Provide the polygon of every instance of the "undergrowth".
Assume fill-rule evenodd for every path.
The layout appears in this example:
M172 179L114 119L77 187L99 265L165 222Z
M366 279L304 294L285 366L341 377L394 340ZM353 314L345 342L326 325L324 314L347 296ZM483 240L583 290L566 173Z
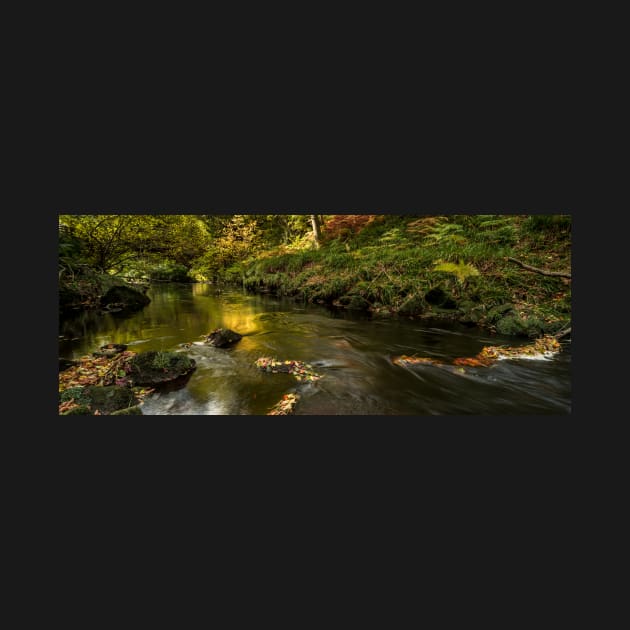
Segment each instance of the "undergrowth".
M410 316L433 316L450 317L494 327L507 334L532 334L536 330L553 330L570 320L571 281L527 272L507 259L513 257L533 266L551 271L569 271L571 266L571 220L565 215L472 215L422 216L368 215L368 219L353 222L337 220L330 229L324 228L325 239L321 248L292 252L271 250L241 262L237 271L225 272L222 279L241 282L244 287L253 291L263 290L312 302L328 303L339 307L368 309L375 313L398 313ZM495 308L505 306L501 317L487 315ZM425 296L430 295L444 296L432 303Z

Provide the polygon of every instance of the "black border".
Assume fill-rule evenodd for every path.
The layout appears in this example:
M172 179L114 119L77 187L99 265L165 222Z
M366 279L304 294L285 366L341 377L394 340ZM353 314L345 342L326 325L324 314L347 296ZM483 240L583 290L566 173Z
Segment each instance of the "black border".
M557 195L504 195L500 202L460 190L458 195L409 193L393 187L375 193L372 187L345 195L324 194L320 196L261 192L239 195L233 178L219 190L211 185L195 188L196 200L189 193L158 190L144 198L131 194L118 194L116 203L107 195L87 194L47 200L37 212L38 232L29 234L43 264L45 288L38 288L33 300L50 323L37 334L47 338L46 361L38 362L43 373L37 395L30 402L37 416L46 420L45 434L65 453L67 448L88 448L103 453L107 448L132 458L131 446L145 444L142 457L160 452L176 458L199 457L205 444L212 454L223 459L232 455L240 460L247 454L260 463L260 459L293 457L297 451L310 460L318 452L335 461L348 457L348 465L366 465L367 459L412 464L419 456L434 459L442 456L451 461L456 457L480 467L483 457L509 465L510 456L521 462L532 455L530 471L533 475L536 461L544 467L556 453L562 459L575 446L575 423L594 414L581 372L572 366L572 413L565 416L374 416L292 417L224 416L203 417L181 416L151 416L89 419L57 415L57 308L56 243L57 217L60 213L88 212L153 213L246 213L305 213L315 209L323 213L477 213L567 213L573 216L572 243L580 243L584 219L569 200L558 201ZM572 349L573 361L582 364L584 330L580 326L581 317L574 301L573 344L578 341L578 352ZM583 279L579 277L581 251L573 247L573 275L578 278L578 289L572 292L578 303ZM31 324L26 323L18 338L29 338Z

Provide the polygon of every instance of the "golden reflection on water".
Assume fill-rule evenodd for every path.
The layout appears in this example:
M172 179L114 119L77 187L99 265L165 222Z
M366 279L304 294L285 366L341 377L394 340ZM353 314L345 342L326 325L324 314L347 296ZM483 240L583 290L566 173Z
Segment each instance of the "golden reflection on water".
M107 343L119 343L129 345L131 350L138 351L174 349L180 343L197 341L217 328L229 328L245 335L250 335L261 331L264 324L260 319L261 306L255 297L233 291L224 294L211 285L201 284L184 285L161 285L151 288L148 293L152 301L139 312L126 316L109 313L82 313L75 319L64 322L60 331L67 341L75 340L68 344L63 344L65 353L75 357L91 353Z

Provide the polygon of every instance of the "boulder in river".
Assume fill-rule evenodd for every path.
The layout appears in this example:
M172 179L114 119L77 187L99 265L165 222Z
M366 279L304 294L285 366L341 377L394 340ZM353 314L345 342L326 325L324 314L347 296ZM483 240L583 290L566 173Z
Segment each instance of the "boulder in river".
M225 347L233 344L242 339L242 335L231 330L219 328L211 332L205 339L205 343L217 347Z
M111 310L113 312L120 310L137 310L147 305L152 300L142 292L128 286L118 285L109 289L101 298L100 303L103 308Z
M60 395L60 402L66 402L69 408L61 415L94 415L97 410L100 415L109 415L114 412L138 405L139 401L131 388L117 385L99 386L73 387L66 390Z
M137 354L129 363L131 368L129 375L134 385L156 388L166 385L184 385L188 377L196 369L196 361L181 353L158 351L148 351Z

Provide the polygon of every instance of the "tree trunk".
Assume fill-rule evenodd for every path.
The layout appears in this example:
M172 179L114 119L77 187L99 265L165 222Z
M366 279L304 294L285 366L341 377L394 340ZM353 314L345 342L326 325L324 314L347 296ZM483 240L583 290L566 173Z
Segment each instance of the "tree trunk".
M314 215L310 215L312 225L314 242L317 249L320 247L321 235L321 230L319 218L317 215L313 214Z

